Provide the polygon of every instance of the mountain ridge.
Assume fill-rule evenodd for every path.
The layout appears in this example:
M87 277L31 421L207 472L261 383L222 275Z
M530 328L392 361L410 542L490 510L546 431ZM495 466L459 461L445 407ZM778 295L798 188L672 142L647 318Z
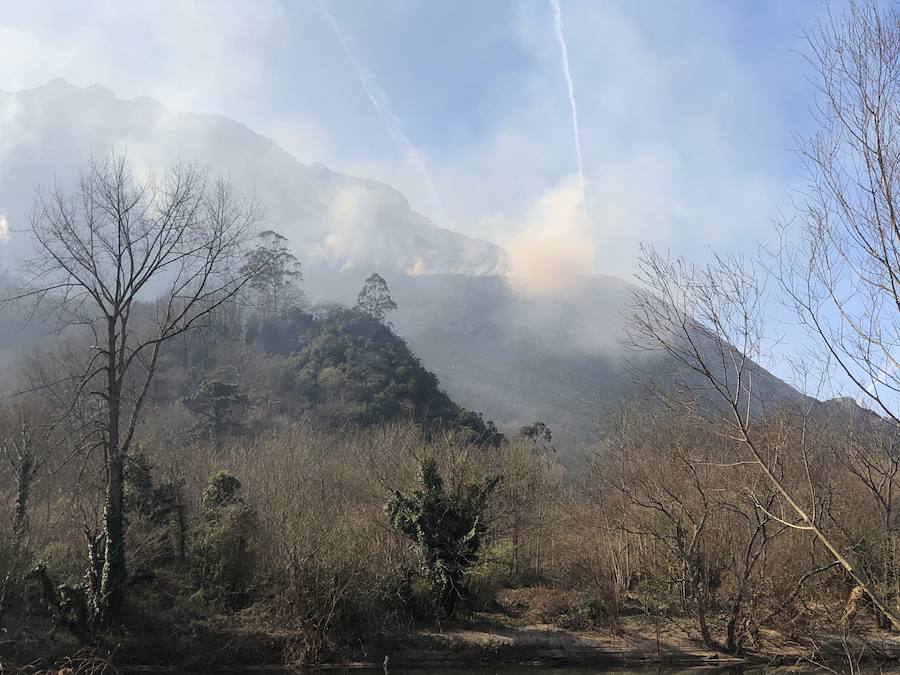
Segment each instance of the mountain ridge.
M218 113L182 113L146 96L124 100L102 85L78 88L59 77L40 87L0 94L0 207L14 222L21 222L29 210L36 185L48 185L56 175L70 180L89 159L121 148L139 166L165 167L177 158L197 160L233 177L242 188L253 186L270 212L268 226L285 234L308 266L338 264L338 268L380 268L421 273L448 272L479 274L503 272L504 254L496 245L442 228L411 208L407 198L391 185L334 171L320 162L306 164L293 157L272 138ZM53 173L30 166L28 157L39 164L45 147L56 149ZM281 187L260 181L262 177L284 176ZM293 196L287 187L292 177L295 186L309 187ZM7 169L10 154L16 155L15 173ZM387 217L367 219L359 216L370 211ZM69 133L60 133L63 119L68 120ZM383 225L388 220L396 226L389 230Z
M59 175L64 190L90 157L124 146L131 161L140 166L165 166L178 159L195 160L231 176L239 188L254 185L269 217L264 225L285 235L305 267L304 289L313 301L353 303L365 277L377 270L387 279L400 309L390 318L428 370L434 372L449 395L465 407L482 411L508 432L539 419L551 426L558 449L580 448L594 441L594 422L600 411L637 394L639 388L626 368L628 359L641 360L663 382L673 377L673 365L651 355L626 355L620 342L634 285L616 277L594 275L577 280L563 294L530 295L519 292L505 276L504 254L497 246L444 229L412 210L403 194L388 185L332 171L322 163L303 164L269 138L232 119L213 113L178 113L148 97L123 100L101 85L83 89L55 79L50 84L22 92L0 94L0 212L6 211L13 223L25 222L36 187ZM777 399L799 394L762 368L767 391ZM22 257L25 238L16 233L3 248L5 253Z

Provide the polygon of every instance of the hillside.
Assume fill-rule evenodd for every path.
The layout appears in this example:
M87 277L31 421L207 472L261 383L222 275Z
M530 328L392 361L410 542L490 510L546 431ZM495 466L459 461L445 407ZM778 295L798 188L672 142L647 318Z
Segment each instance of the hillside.
M150 99L120 100L103 87L78 88L56 79L45 86L16 93L0 93L0 212L5 212L14 230L25 228L36 185L50 185L56 178L67 186L91 155L101 156L111 148L125 150L135 166L162 166L179 159L198 161L232 177L239 186L255 190L268 211L265 225L284 234L304 267L304 288L311 301L353 303L364 278L375 269L387 278L400 309L392 319L426 369L434 373L451 397L464 407L479 410L508 432L539 419L552 427L558 449L569 450L593 441L595 420L602 410L640 392L628 363L637 359L663 384L676 375L672 364L625 352L619 343L633 286L618 278L596 275L556 296L526 296L514 291L503 276L504 256L498 247L443 229L411 210L405 198L390 186L333 172L321 164L301 164L273 142L238 123L219 116L178 113ZM0 251L4 266L12 268L28 251L28 236L15 231ZM797 395L791 388L762 370L761 396L777 399Z
M484 420L481 414L461 407L442 390L437 377L423 366L404 341L386 325L361 310L332 307L311 314L295 308L279 316L250 315L238 321L224 317L197 335L187 336L161 362L159 376L150 400L157 415L166 421L165 434L180 440L192 436L220 445L230 439L243 437L248 429L258 436L270 429L300 422L347 433L392 424L413 422L427 434L452 430L479 447L496 446L504 440L491 421Z
M597 424L606 413L632 398L646 397L648 377L654 387L664 389L691 375L661 355L635 352L622 345L628 313L636 287L622 279L596 274L560 296L528 296L516 292L503 276L432 275L412 277L400 274L385 274L399 308L392 318L398 332L407 338L412 348L455 400L482 412L507 432L540 419L553 429L555 447L573 459L581 448L595 441ZM757 366L756 395L761 403L799 398L799 392L764 369ZM330 283L331 289L340 289L339 300L350 303L355 295L340 276Z

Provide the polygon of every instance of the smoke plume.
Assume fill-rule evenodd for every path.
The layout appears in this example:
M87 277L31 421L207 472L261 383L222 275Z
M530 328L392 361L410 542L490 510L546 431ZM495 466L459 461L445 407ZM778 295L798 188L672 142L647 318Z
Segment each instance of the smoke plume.
M509 279L514 288L529 295L550 295L563 292L593 272L594 247L583 210L579 183L571 178L549 189L531 206L522 225L506 244L509 269Z

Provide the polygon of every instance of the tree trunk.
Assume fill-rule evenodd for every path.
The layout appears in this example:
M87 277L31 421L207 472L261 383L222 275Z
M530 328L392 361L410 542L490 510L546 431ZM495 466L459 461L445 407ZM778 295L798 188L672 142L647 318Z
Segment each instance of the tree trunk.
M708 648L715 649L716 645L712 638L707 621L705 595L703 585L702 574L698 568L694 566L695 568L692 574L691 581L691 589L702 642Z
M109 322L108 333L107 400L108 410L106 456L107 468L107 481L104 511L104 525L105 553L100 589L98 624L102 626L109 626L120 618L124 601L127 574L124 533L124 459L120 442L121 388L116 361L117 347L116 325L114 319Z
M738 651L737 636L737 624L740 614L741 594L740 592L731 609L731 613L726 625L726 634L725 651L730 654L734 654Z
M18 560L24 538L28 499L31 482L35 472L34 462L30 449L26 448L19 465L18 471L17 490L12 537L12 548L10 560L0 593L0 622L1 622L7 598L13 579L17 573Z
M116 456L108 462L108 479L104 513L105 556L100 588L101 596L99 605L101 613L99 624L106 626L120 618L125 596L124 588L127 576L124 535L124 515L123 502L124 462L122 456Z

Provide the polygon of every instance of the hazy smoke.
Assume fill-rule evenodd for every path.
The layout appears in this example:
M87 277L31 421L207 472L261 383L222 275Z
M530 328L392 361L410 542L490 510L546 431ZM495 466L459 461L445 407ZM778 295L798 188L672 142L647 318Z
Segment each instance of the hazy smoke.
M509 279L515 289L533 295L547 295L562 292L593 272L594 247L585 217L578 182L569 179L546 191L531 207L517 234L507 241Z
M553 20L556 36L560 49L561 66L567 87L572 117L574 138L576 153L580 186L582 208L585 221L588 221L586 198L585 182L577 110L573 81L571 76L567 45L563 33L560 6L558 0L550 0L553 13Z
M399 118L393 111L386 94L354 56L340 27L326 6L324 0L319 0L319 4L323 13L334 31L338 41L357 76L365 92L385 127L388 133L404 154L410 157L418 170L431 198L438 210L438 215L446 221L444 205L437 192L430 174L417 150L407 135Z
M375 194L364 186L357 186L339 191L332 196L329 210L326 236L310 253L310 259L343 260L344 269L352 269L358 261L367 259L367 254L378 255L378 251L372 251L368 249L367 243L372 241L371 231L378 214L379 204Z

